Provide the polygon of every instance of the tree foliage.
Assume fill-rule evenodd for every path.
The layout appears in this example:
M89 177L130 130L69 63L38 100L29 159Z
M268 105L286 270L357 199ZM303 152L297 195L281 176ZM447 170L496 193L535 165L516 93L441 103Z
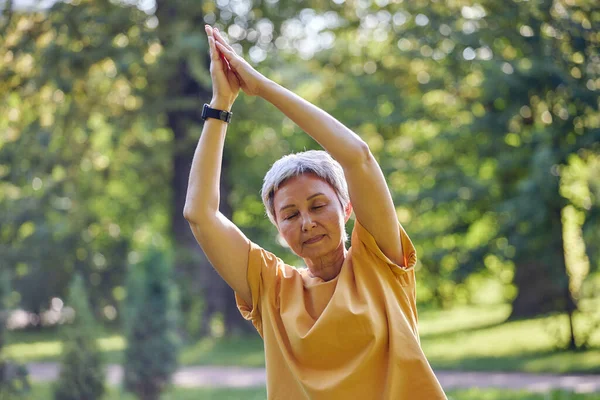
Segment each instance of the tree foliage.
M598 156L598 40L594 27L600 23L590 2L567 3L542 1L501 4L494 2L458 2L439 4L429 2L356 5L355 14L346 13L347 23L336 29L336 50L319 55L324 87L319 90L337 94L322 102L355 128L370 144L382 164L395 198L401 222L407 224L419 248L423 267L421 296L445 305L468 300L476 288L492 278L505 288L504 298L514 299L514 316L529 316L548 311L571 310L584 274L579 274L579 284L573 285L573 263L566 259L564 214L570 202L564 195L567 182L561 175L577 159L583 171L591 171ZM585 220L594 219L598 199L584 173L574 185L580 188L577 208ZM578 239L578 245L593 253L596 241ZM335 78L352 75L352 80Z
M54 394L54 400L74 400L87 399L94 400L102 398L105 390L104 386L105 376L104 367L96 341L99 331L88 301L83 278L77 274L73 279L70 286L69 295L66 305L74 309L75 315L73 323L63 328L63 356L60 375L55 387Z
M12 270L23 307L39 313L53 296L62 296L73 271L82 271L90 283L94 307L116 306L123 299L126 265L137 260L151 241L165 240L176 254L174 264L189 333L207 333L211 318L221 314L228 330L244 331L247 327L236 311L231 291L205 261L182 216L189 166L201 129L200 106L211 97L204 23L216 24L260 71L329 111L365 139L384 170L401 220L413 238L420 256L419 302L440 306L472 301L513 301L514 318L565 310L573 313L582 298L598 295L588 281L600 268L600 194L599 31L600 17L591 0L483 1L414 1L278 2L240 1L218 2L157 1L155 8L142 9L106 0L87 0L76 3L57 3L44 13L7 12L1 21L0 74L0 267ZM265 217L258 191L268 166L285 153L319 146L263 100L241 96L234 106L234 119L226 140L222 185L221 208L250 238L293 263L300 263L277 243L275 230Z
M7 324L9 317L11 308L9 305L9 297L11 293L10 278L10 273L7 269L0 271L0 362L3 358L2 350L6 342L7 331Z
M172 281L172 261L161 251L157 249L151 249L145 256L142 262L130 268L128 279L126 325L127 348L125 352L124 370L125 374L125 387L143 400L152 400L157 399L170 381L171 376L175 371L177 366L178 342L177 325L178 319L176 294Z
M146 15L135 8L118 6L106 1L86 1L77 6L60 2L45 13L14 13L6 23L4 40L0 42L4 56L1 71L2 117L0 124L3 135L0 144L0 174L2 178L0 194L1 267L14 270L16 288L21 294L22 306L36 313L46 308L51 297L65 295L70 276L80 270L91 284L90 292L95 308L117 303L112 290L122 284L127 259L137 242L146 238L149 224L157 231L162 223L155 207L166 200L160 191L148 192L157 186L149 183L167 174L161 151L149 151L170 140L167 132L155 130L149 118L142 118L137 111L141 105L139 91L147 85L144 56L149 46L145 25ZM148 184L134 185L146 175ZM149 217L140 217L141 210L149 213Z
M8 359L3 351L4 346L7 342L8 332L7 328L9 317L13 308L12 301L10 301L11 296L10 273L8 270L0 270L0 399L6 400L15 399L22 395L30 390L27 368L23 365L17 364Z

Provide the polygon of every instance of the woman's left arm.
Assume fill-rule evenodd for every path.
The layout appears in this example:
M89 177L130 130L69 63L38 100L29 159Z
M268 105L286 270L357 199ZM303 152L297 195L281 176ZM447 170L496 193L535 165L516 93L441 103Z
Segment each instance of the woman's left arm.
M384 254L392 261L401 266L405 266L402 249L399 226L395 209L384 175L366 143L357 135L329 114L289 90L266 78L255 70L242 58L236 54L217 30L216 35L218 49L223 54L238 77L243 90L248 94L260 96L274 105L312 137L335 159L342 165L348 185L350 198L357 219L371 234Z
M259 95L274 105L319 143L328 153L342 165L348 185L350 199L357 219L371 234L384 254L392 261L400 266L404 265L399 226L396 212L390 192L381 169L366 143L355 133L324 111L285 88L272 81L267 81L261 88Z

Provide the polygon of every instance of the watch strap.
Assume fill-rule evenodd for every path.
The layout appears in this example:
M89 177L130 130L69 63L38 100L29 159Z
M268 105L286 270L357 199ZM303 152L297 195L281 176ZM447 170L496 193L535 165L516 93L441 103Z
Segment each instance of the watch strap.
M232 112L211 108L208 104L204 104L202 112L202 120L206 120L208 118L212 118L221 120L228 123L231 121Z

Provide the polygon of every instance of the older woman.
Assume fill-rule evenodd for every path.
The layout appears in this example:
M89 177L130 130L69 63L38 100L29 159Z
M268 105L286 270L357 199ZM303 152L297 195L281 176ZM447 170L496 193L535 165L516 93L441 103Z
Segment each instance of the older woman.
M397 219L393 202L381 169L363 140L328 114L260 74L233 50L217 30L206 26L210 50L213 99L203 110L205 124L193 161L184 213L198 242L214 267L235 292L238 306L244 318L251 320L263 339L266 353L268 399L442 399L446 398L420 347L415 296L415 249ZM297 270L249 240L232 222L219 212L219 185L221 160L230 110L241 88L246 94L260 96L274 105L323 146L326 151L310 151L286 156L276 162L265 177L262 194L268 216L294 253L303 258L307 268ZM345 225L353 210L356 216L350 248L346 249Z

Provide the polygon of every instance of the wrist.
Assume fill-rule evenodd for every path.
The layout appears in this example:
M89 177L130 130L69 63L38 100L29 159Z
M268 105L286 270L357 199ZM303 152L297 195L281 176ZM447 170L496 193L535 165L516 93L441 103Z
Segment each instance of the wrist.
M213 98L209 104L210 107L215 109L222 110L230 112L232 107L233 103L232 101L228 101L224 99L218 98Z
M270 87L275 84L276 86L276 83L270 79L269 79L265 77L258 86L257 95L260 97L264 98L265 94L269 91Z

